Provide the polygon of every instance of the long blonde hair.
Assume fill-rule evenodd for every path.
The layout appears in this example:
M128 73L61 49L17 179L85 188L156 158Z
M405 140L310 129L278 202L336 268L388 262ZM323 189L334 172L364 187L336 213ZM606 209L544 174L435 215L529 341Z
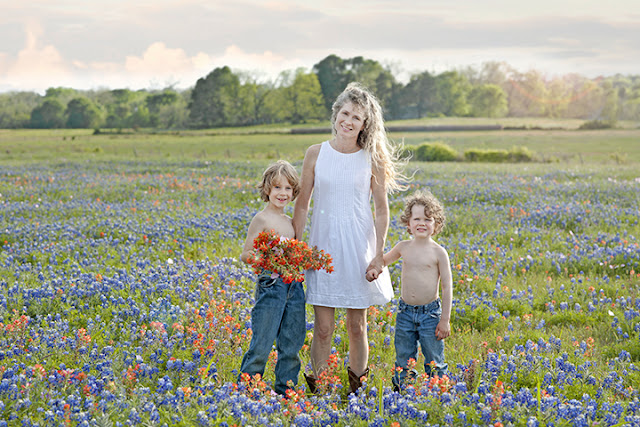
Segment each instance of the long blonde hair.
M397 181L401 178L405 178L400 171L403 162L399 160L398 149L387 137L381 106L376 98L368 89L358 82L351 82L337 98L332 107L331 123L333 136L337 135L335 124L338 112L349 101L362 110L364 117L363 127L357 139L358 146L370 153L372 164L376 167L385 170L385 184L387 192L392 192L406 188Z

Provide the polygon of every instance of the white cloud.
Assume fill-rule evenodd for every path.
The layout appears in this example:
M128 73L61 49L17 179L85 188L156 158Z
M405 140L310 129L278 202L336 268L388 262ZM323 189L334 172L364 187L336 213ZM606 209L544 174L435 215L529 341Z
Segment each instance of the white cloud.
M280 72L301 67L309 68L331 53L346 58L360 56L396 65L403 81L411 72L440 71L490 61L504 61L521 71L533 68L552 74L576 72L593 76L620 73L637 74L640 43L636 36L640 27L640 3L636 0L612 0L606 4L598 2L542 0L532 3L497 0L433 0L425 3L412 0L353 0L240 0L233 2L218 0L158 0L154 2L131 2L124 0L71 0L61 3L42 0L14 2L2 9L0 19L0 90L43 90L52 86L67 86L80 89L128 87L132 89L164 87L168 82L181 89L191 86L215 68L226 65L237 71L245 71L257 78L275 79Z
M33 21L28 23L25 29L26 37L25 47L13 58L8 55L3 55L0 64L0 84L11 87L41 90L53 81L63 81L70 80L72 76L69 67L57 49L52 45L40 45L39 39L43 32L41 27L37 22Z
M211 62L211 58L207 54L199 53L193 57L188 57L184 50L179 48L168 48L163 42L155 42L148 47L143 53L141 57L133 56L127 56L124 66L126 71L134 74L145 75L154 75L163 76L187 73L192 72L197 66Z

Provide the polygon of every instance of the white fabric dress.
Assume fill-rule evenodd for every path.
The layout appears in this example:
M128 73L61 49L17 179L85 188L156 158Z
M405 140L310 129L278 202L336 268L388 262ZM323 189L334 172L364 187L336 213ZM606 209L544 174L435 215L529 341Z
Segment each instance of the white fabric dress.
M367 267L375 255L376 239L371 203L371 166L370 155L364 150L348 154L339 153L326 141L322 144L315 166L314 201L310 233L310 243L330 254L333 260L334 272L329 274L323 270L309 270L305 272L306 294L306 303L314 305L340 308L367 308L372 305L380 305L389 302L393 295L389 272L386 266L376 281L368 282L365 277Z

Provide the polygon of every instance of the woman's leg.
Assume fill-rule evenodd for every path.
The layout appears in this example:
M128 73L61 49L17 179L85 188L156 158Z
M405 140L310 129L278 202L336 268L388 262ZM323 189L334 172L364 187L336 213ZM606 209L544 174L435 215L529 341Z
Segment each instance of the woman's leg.
M346 324L349 340L349 366L354 373L359 376L363 375L367 369L369 352L368 347L367 324L367 309L347 309Z
M327 363L331 353L331 341L335 326L335 309L331 307L317 306L317 304L314 308L315 321L314 319L314 329L310 355L314 374L317 378L319 374L327 368Z

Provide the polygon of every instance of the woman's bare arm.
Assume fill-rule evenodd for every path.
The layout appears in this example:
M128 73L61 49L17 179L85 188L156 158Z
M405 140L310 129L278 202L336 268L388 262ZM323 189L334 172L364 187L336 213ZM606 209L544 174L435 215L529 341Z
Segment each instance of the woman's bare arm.
M311 197L313 191L315 175L315 166L320 149L321 144L316 144L308 148L305 154L301 175L300 191L296 200L294 208L294 213L292 221L296 239L301 240L303 235L308 213Z

